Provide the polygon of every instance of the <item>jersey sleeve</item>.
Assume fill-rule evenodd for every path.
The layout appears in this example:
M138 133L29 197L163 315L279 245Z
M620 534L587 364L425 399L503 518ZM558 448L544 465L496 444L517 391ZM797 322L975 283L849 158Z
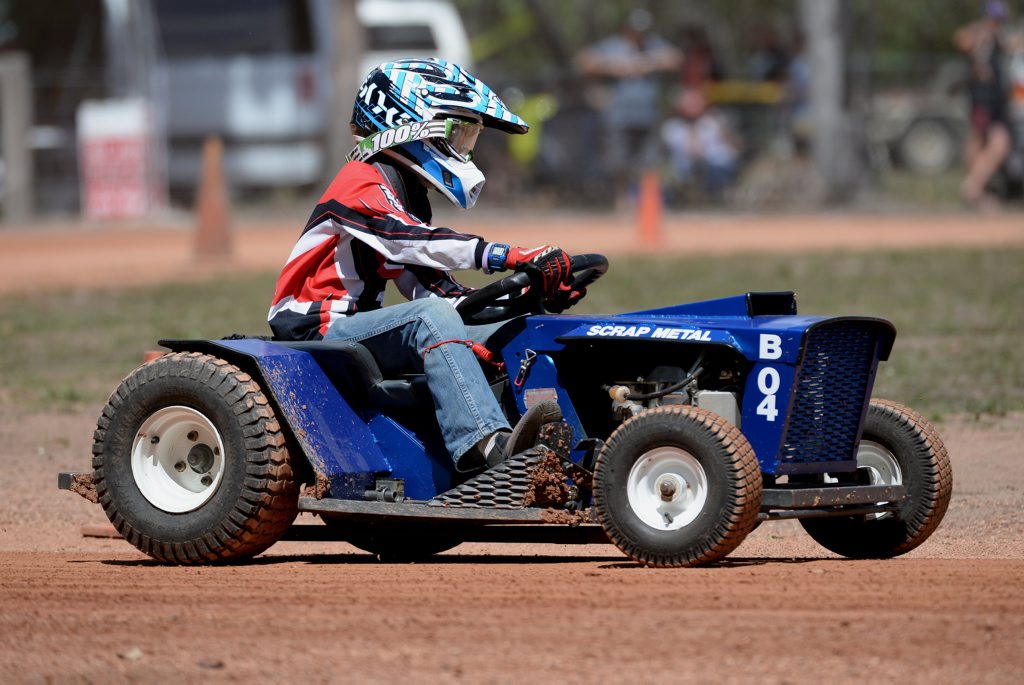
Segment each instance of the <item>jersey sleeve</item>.
M418 266L445 271L482 268L488 243L478 236L427 224L408 213L379 174L367 164L365 169L355 179L350 175L345 186L332 193L330 189L318 206L319 216L311 217L311 223L322 221L325 215L329 215L354 238L366 244L384 256L388 262L410 266Z
M448 272L433 268L414 266L407 266L402 274L395 282L401 294L409 300L413 300L428 297L440 297L460 300L474 290L461 284Z

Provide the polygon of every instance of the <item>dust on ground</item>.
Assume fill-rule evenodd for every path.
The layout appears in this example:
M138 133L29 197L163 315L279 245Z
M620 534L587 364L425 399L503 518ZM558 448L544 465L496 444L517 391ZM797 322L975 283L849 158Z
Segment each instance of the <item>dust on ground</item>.
M814 682L861 683L882 677L910 683L956 682L1019 683L1024 670L1024 415L948 420L939 427L954 462L954 497L945 521L929 542L902 558L886 561L848 561L819 548L794 522L770 522L759 527L722 565L701 569L645 569L607 545L464 544L425 563L386 565L344 543L283 542L246 566L194 568L158 566L122 540L81 537L82 527L107 524L101 508L55 486L58 470L88 470L93 416L87 412L57 415L4 412L0 422L0 671L16 680L190 681L208 678L355 682L397 678L400 671L431 681L686 682Z

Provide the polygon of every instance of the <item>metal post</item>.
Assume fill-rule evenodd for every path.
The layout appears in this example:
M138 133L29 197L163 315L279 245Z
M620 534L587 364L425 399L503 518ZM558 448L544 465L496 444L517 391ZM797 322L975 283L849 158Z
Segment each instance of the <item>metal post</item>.
M22 222L30 219L34 208L33 163L30 145L30 133L33 121L33 112L30 61L25 53L9 53L0 56L0 158L4 162L3 186L0 192L0 202L3 208L3 217L6 222Z

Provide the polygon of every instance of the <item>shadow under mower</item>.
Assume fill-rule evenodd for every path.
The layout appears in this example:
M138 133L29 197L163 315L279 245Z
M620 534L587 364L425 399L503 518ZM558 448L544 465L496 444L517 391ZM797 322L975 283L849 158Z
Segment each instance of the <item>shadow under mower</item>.
M489 344L502 365L482 365L511 424L536 403L557 401L564 419L542 426L536 446L487 471L457 473L442 441L424 376L383 377L369 349L351 342L277 342L259 338L160 341L171 352L136 369L114 390L97 423L91 473L60 473L59 485L97 500L120 535L162 563L186 564L241 561L257 555L281 539L344 540L385 560L417 560L469 541L589 543L610 541L633 560L651 566L692 566L715 562L733 551L761 521L796 518L820 545L847 558L884 558L904 554L924 542L938 526L949 504L953 477L947 452L933 425L908 407L870 397L878 363L888 358L896 334L891 322L876 318L799 316L793 293L758 293L615 315L544 315L535 273L513 273L475 292L458 306L467 324L508 320ZM571 263L576 284L590 284L608 269L602 255L580 255ZM326 525L292 525L298 512L316 512Z

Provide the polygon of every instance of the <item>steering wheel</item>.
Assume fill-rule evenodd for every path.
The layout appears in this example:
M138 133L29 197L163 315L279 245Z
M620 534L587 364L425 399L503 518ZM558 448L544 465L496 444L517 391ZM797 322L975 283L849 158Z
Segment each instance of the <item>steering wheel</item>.
M544 290L542 277L538 269L533 268L511 274L471 293L456 308L466 324L475 325L492 323L509 319L528 313L543 313ZM570 257L571 287L576 288L586 288L608 270L608 259L600 254L582 254Z

